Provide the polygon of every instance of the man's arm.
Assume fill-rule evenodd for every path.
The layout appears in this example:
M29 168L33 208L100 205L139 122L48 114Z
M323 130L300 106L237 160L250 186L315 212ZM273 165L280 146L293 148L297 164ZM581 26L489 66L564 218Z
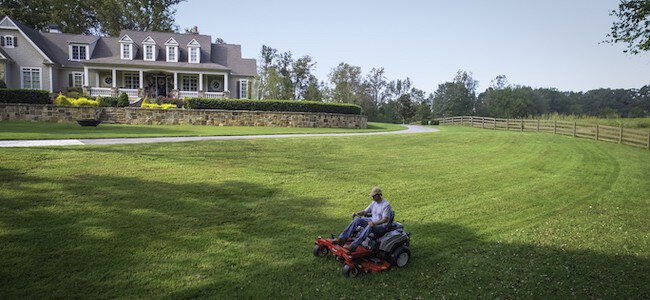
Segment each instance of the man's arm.
M389 219L388 217L385 217L380 220L376 222L373 222L371 221L367 223L372 227L386 223Z

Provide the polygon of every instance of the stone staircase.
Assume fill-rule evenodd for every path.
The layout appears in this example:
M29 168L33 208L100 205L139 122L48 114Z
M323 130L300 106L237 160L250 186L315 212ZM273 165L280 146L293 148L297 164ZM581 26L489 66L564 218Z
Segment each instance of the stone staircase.
M103 123L112 124L126 124L126 111L124 108L112 107L103 107L99 114L99 118Z

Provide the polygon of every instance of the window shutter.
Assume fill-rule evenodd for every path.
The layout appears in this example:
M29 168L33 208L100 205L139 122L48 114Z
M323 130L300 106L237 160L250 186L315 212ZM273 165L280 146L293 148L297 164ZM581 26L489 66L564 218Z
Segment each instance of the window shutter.
M13 43L14 45L12 46L16 47L18 46L17 43L17 37L14 36L13 39Z
M0 45L4 47L5 45L5 37L1 36L0 37Z
M68 75L69 83L69 87L73 87L73 74L71 73L69 74Z

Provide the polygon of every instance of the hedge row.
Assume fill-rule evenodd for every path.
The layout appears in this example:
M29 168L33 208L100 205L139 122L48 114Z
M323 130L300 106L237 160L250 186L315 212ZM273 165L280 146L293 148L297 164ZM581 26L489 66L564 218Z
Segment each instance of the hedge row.
M51 104L49 93L47 91L37 90L15 89L0 89L0 103L16 103L39 104Z
M228 99L213 99L191 98L186 100L186 107L192 109L213 109L236 110L269 111L304 112L337 113L338 114L361 114L361 107L353 104L335 103L295 100L250 100Z

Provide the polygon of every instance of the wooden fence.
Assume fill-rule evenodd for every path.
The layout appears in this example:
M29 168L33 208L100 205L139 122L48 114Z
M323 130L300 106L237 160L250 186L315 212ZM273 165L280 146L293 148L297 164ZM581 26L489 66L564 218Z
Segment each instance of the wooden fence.
M504 119L483 117L467 116L439 118L440 125L463 125L478 128L526 132L544 132L575 137L593 139L597 141L604 141L620 143L639 147L643 147L650 150L650 131L592 124L566 121L546 120L520 119Z

